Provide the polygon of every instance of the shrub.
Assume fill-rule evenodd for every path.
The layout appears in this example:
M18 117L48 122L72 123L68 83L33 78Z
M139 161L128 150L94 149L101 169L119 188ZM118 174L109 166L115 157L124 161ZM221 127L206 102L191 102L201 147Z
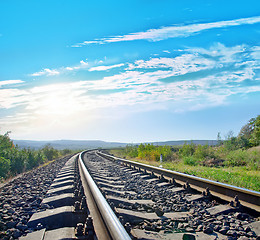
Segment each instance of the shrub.
M198 145L195 150L194 155L195 157L200 159L204 159L209 157L210 158L215 158L215 156L213 148L207 145Z
M200 164L201 160L197 158L196 158L193 156L188 156L183 158L183 162L185 165L196 166Z
M248 155L248 158L247 163L248 161L248 166L253 170L259 170L260 168L260 152L259 152L255 150L254 151L248 152L247 151Z
M225 165L230 166L245 166L246 164L246 151L244 151L241 149L240 149L236 151L231 151L227 154L226 159Z
M0 178L5 178L8 174L10 170L10 160L8 159L3 158L5 157L0 157Z
M179 154L183 157L192 156L194 154L195 150L195 144L191 143L189 144L185 143L182 147L182 148L179 149Z

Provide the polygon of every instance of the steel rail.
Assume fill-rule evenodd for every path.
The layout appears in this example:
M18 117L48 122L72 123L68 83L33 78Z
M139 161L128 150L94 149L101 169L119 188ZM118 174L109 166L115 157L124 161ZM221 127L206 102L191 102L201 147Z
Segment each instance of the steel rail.
M183 173L152 166L120 158L98 151L99 155L109 159L115 161L127 164L127 165L150 171L150 172L159 174L181 182L184 183L188 182L194 188L200 191L203 189L209 188L210 192L212 195L228 201L233 200L237 196L242 205L251 209L259 213L260 213L260 192L255 191L230 185L203 178L190 175Z
M80 153L79 158L79 163L82 169L83 173L94 199L97 206L101 215L110 234L113 240L131 240L130 236L128 234L123 226L113 211L100 191L89 173L83 161L82 156L83 154L87 152L88 151L84 151Z

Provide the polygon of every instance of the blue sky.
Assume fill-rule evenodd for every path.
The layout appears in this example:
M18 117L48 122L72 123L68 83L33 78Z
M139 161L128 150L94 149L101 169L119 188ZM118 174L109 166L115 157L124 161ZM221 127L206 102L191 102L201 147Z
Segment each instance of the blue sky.
M49 140L54 139L97 139L111 141L133 142L202 139L216 139L217 133L221 132L223 138L231 130L236 134L249 119L258 115L260 108L260 81L259 77L260 57L260 2L251 0L245 1L166 1L147 0L129 1L74 1L70 0L54 1L11 1L0 1L0 134L12 130L11 137L15 139Z

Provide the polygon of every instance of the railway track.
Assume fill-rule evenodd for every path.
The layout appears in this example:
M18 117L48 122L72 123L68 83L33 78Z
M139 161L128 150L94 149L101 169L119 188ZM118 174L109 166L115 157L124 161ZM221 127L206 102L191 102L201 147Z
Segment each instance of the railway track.
M244 239L256 239L259 234L259 222L257 218L259 215L259 193L214 182L192 176L165 170L121 159L99 152L92 152L85 156L85 163L90 173L124 226L132 236L138 239Z
M216 239L238 239L242 240L251 239L260 239L260 223L259 215L260 193L230 186L199 178L114 157L95 150L84 152L71 158L63 168L51 186L42 203L47 209L33 214L27 224L30 233L20 239L123 239L174 239L178 240L185 239L211 240Z

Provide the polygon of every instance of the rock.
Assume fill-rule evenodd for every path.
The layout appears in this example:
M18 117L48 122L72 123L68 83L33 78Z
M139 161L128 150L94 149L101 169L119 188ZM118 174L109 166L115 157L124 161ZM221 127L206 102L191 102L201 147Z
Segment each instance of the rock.
M14 228L16 226L17 222L16 220L16 222L12 221L10 221L6 223L6 227L9 228Z
M183 223L179 223L178 226L179 229L183 229L184 228L184 224Z
M20 222L16 225L16 228L22 231L24 231L29 227L27 225L23 224Z
M214 225L214 229L213 227L214 231L218 231L217 232L221 229L221 226L217 225L215 227Z
M219 230L219 234L220 233L225 235L226 234L228 230L224 228L222 228Z
M238 218L236 219L241 219L242 215L243 214L239 212L235 212L237 213L234 213L234 217Z
M213 229L210 227L205 227L204 226L203 231L205 234L209 234L213 233Z
M164 215L164 211L160 210L162 209L156 208L155 211L156 215L160 217L162 217Z
M12 234L12 235L15 239L20 237L22 234L18 229L15 229Z
M188 232L194 232L194 229L190 227L187 227L185 230Z
M249 238L245 236L242 236L237 239L239 240L249 240Z
M248 234L247 235L250 237L256 237L256 236L255 232L251 231L246 233Z
M68 159L68 157L56 161L48 165L38 169L35 169L30 172L26 173L10 182L6 185L0 190L0 231L5 231L5 233L0 235L0 239L11 239L20 237L28 228L26 224L33 213L37 211L45 193L54 179L58 172L63 166Z
M0 221L0 232L2 229L3 231L5 227L5 223L2 221Z
M226 234L230 236L236 237L237 236L237 232L233 230L228 230Z

